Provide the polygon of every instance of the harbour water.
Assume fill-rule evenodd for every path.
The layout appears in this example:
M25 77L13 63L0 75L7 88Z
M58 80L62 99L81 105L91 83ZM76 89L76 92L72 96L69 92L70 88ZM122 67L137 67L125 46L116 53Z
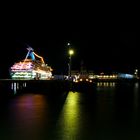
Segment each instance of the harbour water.
M23 94L19 94L5 99L5 98L0 100L0 139L3 140L95 140L103 140L107 139L116 140L120 139L125 140L125 139L129 140L140 139L140 94L140 87L139 83L127 83L105 82L97 82L95 90L91 91L86 90L77 92L78 91L71 91L60 93L54 93L50 91L46 91L46 93L39 92L27 92Z

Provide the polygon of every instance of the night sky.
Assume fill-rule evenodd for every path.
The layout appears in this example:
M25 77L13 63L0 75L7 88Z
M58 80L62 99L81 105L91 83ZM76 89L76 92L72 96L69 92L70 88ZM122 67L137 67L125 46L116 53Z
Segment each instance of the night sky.
M1 30L0 35L1 35L0 42L1 40L0 71L0 77L5 78L9 76L8 70L13 63L19 61L25 58L27 52L26 48L27 48L26 44L30 45L34 50L38 54L44 57L45 62L49 65L54 69L54 74L63 74L67 72L68 55L67 54L68 49L66 45L69 41L71 43L72 47L76 52L72 58L72 68L79 71L81 62L83 62L84 67L88 70L92 70L96 72L108 71L119 72L123 72L132 73L135 68L139 68L139 55L137 39L138 33L134 30L127 29L126 31L116 28L112 24L111 26L106 23L102 23L103 20L99 20L89 17L72 14L64 15L64 11L59 12L45 11L41 12L34 8L34 11L27 9L19 12L20 13L13 12L1 17L2 21L1 26L0 25Z

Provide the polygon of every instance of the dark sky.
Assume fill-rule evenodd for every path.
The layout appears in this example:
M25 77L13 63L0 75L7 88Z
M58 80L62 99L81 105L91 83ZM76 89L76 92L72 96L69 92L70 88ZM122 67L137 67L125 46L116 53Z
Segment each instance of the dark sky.
M65 73L67 70L68 57L67 54L67 48L66 43L70 42L75 51L75 54L72 58L73 69L80 69L80 64L82 60L85 66L88 70L101 71L108 71L133 72L134 68L139 67L139 54L137 40L138 33L134 30L130 30L130 28L125 31L121 28L113 27L118 23L110 25L104 21L112 21L105 18L96 17L84 16L82 12L82 14L78 14L73 12L73 14L65 14L64 11L58 12L60 11L46 10L36 9L30 10L29 7L18 12L14 11L10 12L2 17L1 16L2 21L0 26L1 32L0 31L1 37L1 45L0 66L1 64L0 75L2 77L7 77L9 67L16 62L25 58L27 52L26 48L27 48L26 44L30 45L34 50L35 52L44 57L45 62L49 64L54 69L54 73Z

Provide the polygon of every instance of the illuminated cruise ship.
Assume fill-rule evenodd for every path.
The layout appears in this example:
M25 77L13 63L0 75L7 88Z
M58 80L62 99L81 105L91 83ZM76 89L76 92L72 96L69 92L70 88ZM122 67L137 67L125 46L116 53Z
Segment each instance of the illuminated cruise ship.
M29 47L27 48L28 52L24 60L21 61L14 64L10 69L10 75L12 79L22 79L33 80L31 79L38 80L48 80L52 78L52 68L46 64L45 63L43 57L40 56L35 53L31 47Z

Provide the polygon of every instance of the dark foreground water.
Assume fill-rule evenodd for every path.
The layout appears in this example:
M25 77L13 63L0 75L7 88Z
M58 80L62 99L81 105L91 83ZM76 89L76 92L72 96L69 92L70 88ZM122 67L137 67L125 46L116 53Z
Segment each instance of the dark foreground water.
M95 91L73 92L72 91L61 93L44 93L46 94L38 93L27 93L20 95L11 97L7 100L1 99L0 108L0 140L122 140L131 140L140 139L140 95L139 91L140 87L139 83L130 84L130 83L121 84L113 83L103 83L99 82L101 83L97 83L97 87Z

